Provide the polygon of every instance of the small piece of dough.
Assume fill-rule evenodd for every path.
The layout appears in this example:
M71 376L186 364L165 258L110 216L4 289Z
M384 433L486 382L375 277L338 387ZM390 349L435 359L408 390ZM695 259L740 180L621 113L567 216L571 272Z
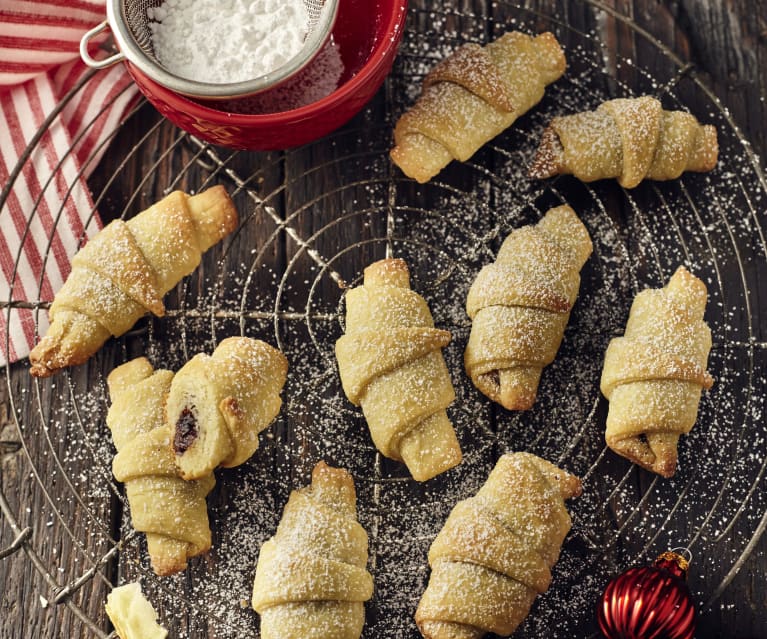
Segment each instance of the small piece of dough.
M606 428L606 444L616 452L645 468L666 477L674 476L677 464L677 446L680 435L688 433L695 423L702 390L711 388L714 380L705 368L712 343L710 330L703 318L707 300L707 289L702 281L680 266L664 288L644 290L636 296L631 308L624 336L611 340L606 353L601 382L601 391L610 402Z
M114 220L89 241L72 259L72 269L62 288L57 293L48 313L50 326L46 334L30 353L31 374L40 377L50 376L61 368L84 363L112 336L118 336L128 331L147 311L159 316L164 315L163 296L199 265L202 254L236 228L238 218L233 203L222 186L216 186L192 197L177 190L128 221Z
M152 605L143 594L139 583L133 582L113 589L107 597L105 609L120 639L165 639L168 635L167 630L160 626L157 620L158 615Z
M365 621L364 602L372 598L373 579L366 569L368 554L368 536L356 518L356 494L352 478L345 470L332 468L320 461L313 470L311 486L292 492L275 535L264 543L260 551L253 588L252 606L261 615L261 639L359 639Z
M404 173L422 183L427 182L452 160L466 161L482 146L510 126L518 118L541 100L546 86L561 77L566 67L564 53L552 33L545 33L532 37L520 32L509 32L483 47L476 44L466 44L440 63L426 76L422 93L415 105L400 118L394 129L395 146L391 151L391 157Z
M242 464L254 454L258 447L258 435L275 419L281 407L280 394L286 380L288 361L282 353L264 342L244 337L232 337L222 340L211 356L200 352L180 369L173 379L167 400L166 419L172 434L171 444L177 466L183 479L191 480L206 476L219 466L230 468Z
M483 267L470 289L467 299L467 313L473 321L464 359L467 373L477 388L490 398L510 410L526 410L534 404L543 367L553 362L559 348L580 284L579 272L592 251L592 244L587 230L570 206L561 206L549 210L539 223L514 230L505 240L494 263Z
M415 620L425 639L479 639L487 633L509 636L526 617L536 596L547 591L551 580L551 568L557 561L562 543L572 524L563 500L579 496L582 490L580 479L529 453L515 453L502 456L476 496L457 503L429 550L430 580L417 608Z
M462 458L460 447L446 410L456 396L441 350L451 341L450 331L436 329L425 299L411 289L407 264L402 259L384 259L365 268L363 285L350 290L346 293L346 334L337 341L335 348L343 389L351 402L361 407L377 449L385 456L405 463L415 480L425 481L459 464Z
M541 179L563 174L571 174L585 182L615 177L624 188L634 188L643 180L670 180L679 177L684 171L707 172L715 167L718 157L717 129L710 125L701 125L693 115L682 111L665 111L657 99L646 96L637 98L611 100L603 103L595 110L554 118L544 133L537 153L529 172L531 177Z
M205 497L216 484L212 472L196 481L187 482L179 477L169 445L171 434L165 423L165 400L170 389L173 372L166 370L154 370L148 359L141 357L113 369L107 380L112 403L106 419L118 452L113 461L113 472L117 480L124 483L134 529L146 533L148 551L155 574L165 576L184 570L188 559L207 552L212 544Z

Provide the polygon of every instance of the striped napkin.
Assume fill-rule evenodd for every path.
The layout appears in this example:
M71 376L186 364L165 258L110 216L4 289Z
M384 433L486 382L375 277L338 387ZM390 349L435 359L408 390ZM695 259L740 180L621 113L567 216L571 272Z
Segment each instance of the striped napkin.
M92 236L101 226L85 181L98 164L113 133L134 102L137 90L122 64L95 73L79 59L79 44L82 34L105 19L105 0L0 0L0 190L8 196L0 212L0 365L26 357L35 343L35 324L40 335L47 331L47 312L35 309L38 302L50 302L70 271L71 259L85 238ZM45 131L26 160L18 164L41 127ZM62 109L61 105L69 90L82 85ZM46 128L44 120L60 108ZM98 51L98 38L93 53Z

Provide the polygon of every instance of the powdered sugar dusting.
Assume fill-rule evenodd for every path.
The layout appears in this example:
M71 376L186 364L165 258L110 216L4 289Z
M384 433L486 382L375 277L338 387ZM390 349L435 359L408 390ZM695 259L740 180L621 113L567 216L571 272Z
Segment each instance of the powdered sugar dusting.
M154 52L160 63L171 72L185 78L202 82L221 83L233 83L257 78L272 72L288 62L300 52L308 31L309 16L303 0L193 0L165 0L161 5L147 8Z
M194 352L211 351L219 339L242 332L282 347L290 362L282 415L263 433L257 454L241 468L220 472L208 505L214 536L210 556L192 561L187 573L162 580L152 575L142 535L130 536L129 508L123 512L120 533L126 540L114 578L121 583L138 578L174 638L257 636L258 617L248 606L259 546L274 534L290 490L307 484L311 468L318 459L349 469L356 481L360 521L370 536L368 567L375 577L375 594L367 606L366 639L417 639L413 615L428 578L427 550L455 503L476 493L502 452L526 450L558 464L584 479L584 494L568 504L574 524L555 567L550 591L539 597L515 637L585 637L596 631L592 606L608 578L630 565L643 564L671 546L688 545L694 556L688 584L702 613L732 568L738 569L767 505L763 484L767 446L764 428L767 356L758 287L766 265L764 223L767 198L741 143L723 115L689 77L661 96L665 108L694 108L696 117L716 125L721 141L720 164L710 173L661 184L646 182L629 193L606 181L586 186L568 176L552 181L530 181L525 174L545 125L555 116L593 108L607 98L633 94L625 83L611 80L626 64L606 72L598 45L573 36L567 50L568 70L537 107L463 165L453 163L434 181L421 187L404 178L386 160L392 124L413 99L427 70L460 40L485 41L487 17L436 13L413 16L425 26L408 32L388 90L396 99L382 124L380 103L373 104L352 126L320 142L326 148L353 140L356 153L312 167L289 166L284 183L263 187L262 197L291 225L310 215L312 231L298 235L325 261L321 264L241 191L236 198L244 224L225 255L216 251L166 302L169 314L106 346L90 366L105 373L132 356L146 353L157 367L179 368ZM340 387L332 348L342 331L343 292L328 274L331 267L351 284L359 284L363 267L388 253L408 260L414 289L426 298L437 328L450 330L454 338L443 352L458 396L448 410L465 454L464 463L424 485L411 481L403 465L377 457L361 412L347 401ZM547 209L564 202L571 204L588 229L594 244L560 350L543 375L534 408L519 414L496 408L474 388L463 372L463 352L471 328L464 307L467 291L482 266L494 260L502 240L512 229L538 221ZM702 400L695 428L681 443L678 475L669 481L654 478L604 449L606 405L598 390L602 359L609 340L623 332L632 298L642 289L662 286L680 263L702 278L710 292L705 316L715 339L708 366L717 383ZM68 540L70 525L81 570L59 575L62 582L74 581L98 559L80 550L78 519L86 517L97 551L109 551L111 503L124 504L110 471L113 450L104 421L107 403L103 378L88 379L83 368L41 384L40 408L45 426L22 423L22 438L48 438L44 454L31 460L43 485L61 487L66 476L65 498L42 504L39 521L50 521L51 537ZM635 63L630 70L635 93L656 93L666 81L650 77ZM267 157L231 165L256 184ZM43 557L52 570L61 565L55 545ZM319 197L301 198L318 179L325 185ZM532 31L537 23L508 20L503 25ZM62 404L49 412L53 396Z
M235 113L271 113L287 111L309 105L328 96L337 89L346 70L339 47L332 37L309 64L295 75L276 87L250 97L215 103L216 108Z

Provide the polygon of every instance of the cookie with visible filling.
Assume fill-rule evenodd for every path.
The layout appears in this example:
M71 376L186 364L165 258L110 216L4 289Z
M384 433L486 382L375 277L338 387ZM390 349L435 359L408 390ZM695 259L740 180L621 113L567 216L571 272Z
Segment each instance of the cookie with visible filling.
M166 420L172 434L170 444L179 472L184 479L191 480L206 476L219 466L228 468L240 465L252 456L258 447L258 436L275 419L281 407L280 393L285 383L288 365L287 360L281 352L264 342L244 337L231 337L222 341L211 355L200 353L195 356L177 372L171 384L166 406Z

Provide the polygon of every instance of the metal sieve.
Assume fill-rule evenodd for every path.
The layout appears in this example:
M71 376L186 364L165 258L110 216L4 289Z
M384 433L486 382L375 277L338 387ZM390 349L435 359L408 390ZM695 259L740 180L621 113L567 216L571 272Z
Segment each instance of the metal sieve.
M160 6L163 0L107 0L107 20L85 33L80 41L80 54L84 62L91 67L101 69L125 60L134 65L153 81L185 96L208 99L227 99L249 96L279 85L303 69L317 54L330 36L338 11L338 0L303 0L309 18L307 35L303 46L299 53L271 73L245 81L230 83L213 83L191 80L172 73L157 60L153 49L148 8ZM117 54L101 60L94 59L88 51L89 41L108 28L111 30L119 50Z

